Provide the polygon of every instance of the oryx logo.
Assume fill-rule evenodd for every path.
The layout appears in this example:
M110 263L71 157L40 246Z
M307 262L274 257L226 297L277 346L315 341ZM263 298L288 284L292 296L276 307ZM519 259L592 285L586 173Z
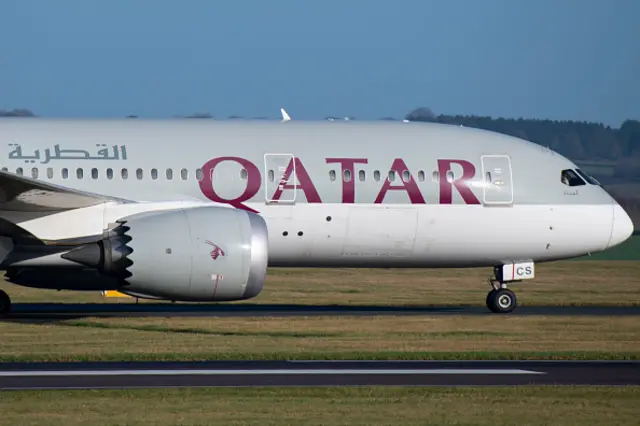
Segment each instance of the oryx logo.
M207 240L205 243L208 244L213 247L212 251L210 253L211 259L215 260L220 256L225 256L225 252L216 244L212 243L212 242Z

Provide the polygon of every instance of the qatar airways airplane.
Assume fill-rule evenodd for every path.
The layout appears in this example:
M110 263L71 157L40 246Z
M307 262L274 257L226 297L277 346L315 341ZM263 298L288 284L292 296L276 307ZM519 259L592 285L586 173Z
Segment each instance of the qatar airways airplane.
M493 267L486 304L493 313L508 313L516 307L516 296L506 285L535 277L533 264L597 253L627 240L634 228L628 215L598 183L569 160L545 147L506 135L475 129L441 124L386 122L151 120L21 119L0 119L0 198L1 264L8 282L37 288L79 290L115 290L134 297L178 301L233 301L256 297L263 288L267 267L405 267L448 268ZM8 314L12 303L4 291L0 295L0 312Z

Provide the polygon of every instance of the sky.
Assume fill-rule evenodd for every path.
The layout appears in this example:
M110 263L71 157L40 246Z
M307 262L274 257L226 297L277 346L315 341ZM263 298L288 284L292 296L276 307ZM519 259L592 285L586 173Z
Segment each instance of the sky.
M232 115L279 117L279 107L285 107L293 119L321 119L327 116L352 116L364 120L389 116L400 118L415 107L427 106L437 114L472 114L493 116L596 121L617 127L627 118L640 119L640 1L634 0L385 0L106 0L1 0L0 5L0 109L29 108L38 115L56 117L121 117L132 113L144 117L167 117L203 112L222 118Z

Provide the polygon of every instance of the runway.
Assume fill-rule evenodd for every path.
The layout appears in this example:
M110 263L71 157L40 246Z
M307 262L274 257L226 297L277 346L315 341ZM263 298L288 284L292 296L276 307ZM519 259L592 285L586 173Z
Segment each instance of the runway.
M2 321L41 322L89 317L214 317L309 316L372 316L389 315L396 316L419 315L425 316L436 315L493 315L483 306L454 306L450 305L434 306L329 305L229 303L221 304L200 304L132 303L121 303L72 304L60 303L14 303L11 317L2 319ZM629 315L640 316L640 306L521 306L509 315L528 316L553 316L562 315L607 316Z
M640 385L640 362L629 361L394 361L214 361L210 362L194 362L84 363L30 363L0 364L0 390L79 389L198 387L302 386L495 386L554 385Z

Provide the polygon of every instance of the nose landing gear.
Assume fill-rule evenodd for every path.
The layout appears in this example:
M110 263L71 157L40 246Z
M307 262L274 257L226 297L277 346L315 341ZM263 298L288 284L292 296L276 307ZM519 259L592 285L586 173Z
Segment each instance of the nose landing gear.
M507 282L511 283L518 282L523 279L530 279L534 277L533 262L524 262L502 265L494 267L494 277L488 278L492 289L488 294L486 298L486 306L491 312L503 314L512 312L517 307L517 299L515 293L507 288ZM509 280L505 279L505 275L510 278Z

